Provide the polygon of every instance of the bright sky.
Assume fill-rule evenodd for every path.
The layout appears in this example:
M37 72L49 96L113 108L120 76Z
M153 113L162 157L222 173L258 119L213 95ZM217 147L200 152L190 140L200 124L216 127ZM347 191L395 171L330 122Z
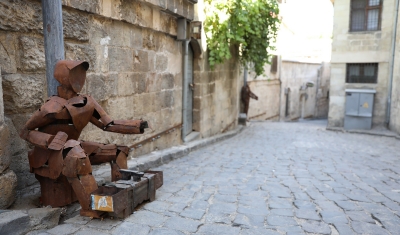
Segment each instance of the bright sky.
M303 33L306 35L320 35L322 34L330 36L332 31L333 25L333 6L330 0L286 0L286 4L282 4L281 12L284 18L283 20L289 28L297 33Z
M280 33L278 37L278 52L284 56L282 57L290 58L302 56L307 57L311 54L315 56L317 50L324 61L331 59L330 58L330 39L332 34L333 24L333 6L330 0L285 0L280 5L280 14L283 18Z

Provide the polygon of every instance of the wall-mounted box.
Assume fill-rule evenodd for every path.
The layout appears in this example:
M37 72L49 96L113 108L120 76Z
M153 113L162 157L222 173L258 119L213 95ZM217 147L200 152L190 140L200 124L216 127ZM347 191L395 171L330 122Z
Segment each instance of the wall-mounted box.
M346 95L345 115L344 124L344 129L371 129L372 125L372 116L373 112L374 96L376 92L375 90L363 89L345 89Z

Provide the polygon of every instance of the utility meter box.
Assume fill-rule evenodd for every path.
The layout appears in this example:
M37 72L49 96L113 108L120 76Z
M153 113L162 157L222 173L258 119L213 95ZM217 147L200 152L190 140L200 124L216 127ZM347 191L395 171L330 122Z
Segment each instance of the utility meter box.
M349 129L371 129L372 125L372 116L373 112L374 96L376 92L375 90L363 89L346 89L346 103L345 110L344 129L348 130Z

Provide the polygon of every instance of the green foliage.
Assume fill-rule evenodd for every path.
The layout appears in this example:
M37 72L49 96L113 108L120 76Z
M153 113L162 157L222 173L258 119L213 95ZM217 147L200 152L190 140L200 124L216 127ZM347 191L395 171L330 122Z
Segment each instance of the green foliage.
M206 38L209 51L209 62L212 68L217 64L222 63L231 57L231 46L236 45L239 51L240 61L243 66L251 65L257 75L262 74L264 65L269 62L270 55L269 51L274 50L273 44L276 38L279 25L280 22L278 18L279 10L278 5L276 0L231 0L219 1L205 0L206 4L205 10L206 18L204 25L207 38Z

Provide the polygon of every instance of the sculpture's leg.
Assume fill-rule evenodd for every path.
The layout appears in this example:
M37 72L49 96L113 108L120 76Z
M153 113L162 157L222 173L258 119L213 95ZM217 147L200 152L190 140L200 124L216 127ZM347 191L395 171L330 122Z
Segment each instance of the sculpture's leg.
M121 179L121 175L119 171L121 169L127 169L127 157L125 152L118 149L116 159L110 163L111 165L111 175L112 181L117 181Z
M90 195L93 191L97 189L97 184L94 178L91 174L87 174L89 175L79 175L79 179L78 177L74 178L69 178L68 176L68 181L69 181L72 187L78 198L78 200L82 208L81 207L80 214L82 216L87 216L89 217L100 218L101 216L104 212L96 211L92 210L91 207L91 200Z
M248 98L244 103L244 112L246 113L247 121L249 119L248 114L249 104L250 100Z
M121 175L119 171L121 169L127 169L127 155L129 148L125 146L118 146L114 144L108 144L106 145L98 143L92 142L85 142L87 141L81 143L86 153L89 155L90 163L94 165L100 164L104 163L109 162L111 167L111 181L117 181L121 179Z
M81 216L86 216L99 218L103 212L95 211L91 210L91 200L90 196L92 192L98 188L97 184L92 174L92 168L89 159L82 148L78 141L66 142L66 146L72 147L65 149L66 156L64 159L62 174L66 176L74 191L82 208L80 212Z
M73 202L77 201L77 197L67 179L64 175L60 175L60 177L56 179L52 179L35 174L36 179L40 182L41 190L41 195L40 202L45 206L49 205L53 207L62 207L72 203Z

